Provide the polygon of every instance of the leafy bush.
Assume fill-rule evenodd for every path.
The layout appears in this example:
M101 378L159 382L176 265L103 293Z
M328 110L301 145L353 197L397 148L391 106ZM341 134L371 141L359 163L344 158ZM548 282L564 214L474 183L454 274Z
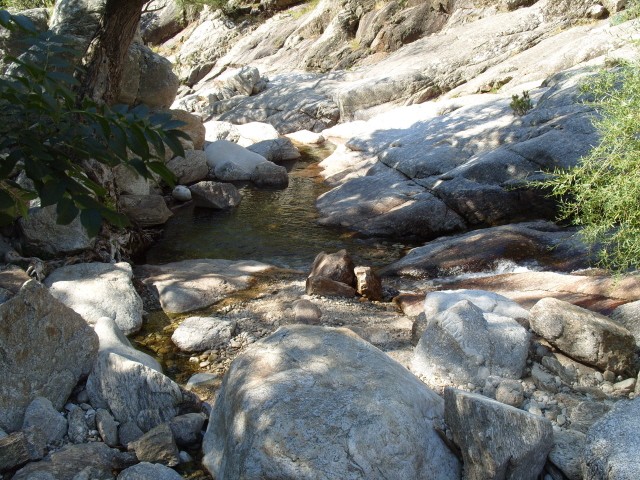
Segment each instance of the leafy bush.
M516 94L512 96L512 100L510 105L515 115L522 116L524 115L533 108L533 104L529 96L528 91L523 91L522 96Z
M628 0L624 10L614 15L611 19L611 24L615 25L631 20L635 19L640 17L640 0Z
M621 272L640 265L640 64L627 64L614 70L602 73L582 89L593 98L592 103L600 116L592 121L600 136L600 143L572 169L555 172L555 177L542 184L552 190L552 194L560 199L560 218L582 226L582 236L587 243L597 247L601 265Z
M97 104L89 99L80 99L74 91L79 83L75 75L79 73L73 62L75 52L68 47L69 41L63 37L46 32L39 35L33 34L29 51L19 58L8 57L4 60L11 65L0 81L0 223L6 224L28 213L28 200L39 196L42 206L56 205L58 224L69 224L79 214L83 225L92 237L99 232L103 218L117 226L129 225L128 219L114 209L115 202L108 191L92 174L92 165L100 164L107 167L125 165L146 178L152 178L152 171L171 184L174 177L164 164L165 143L174 153L184 155L179 138L187 136L176 129L183 123L172 120L169 114L151 114L145 107L109 106ZM33 27L25 17L11 15L0 9L0 25L6 28L33 31ZM35 192L16 181L16 174L21 171L32 181Z

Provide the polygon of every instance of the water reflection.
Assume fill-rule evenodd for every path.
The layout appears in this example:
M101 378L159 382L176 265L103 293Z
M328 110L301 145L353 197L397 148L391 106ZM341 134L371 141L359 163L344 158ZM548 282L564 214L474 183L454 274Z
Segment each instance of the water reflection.
M240 191L243 197L241 204L233 210L219 211L188 206L177 211L165 226L163 237L147 252L146 262L151 263L164 263L186 259L203 258L246 259L257 260L287 268L307 269L319 251L333 251L346 248L358 264L381 265L398 259L404 246L388 241L356 238L350 233L318 225L315 199L327 189L320 179L317 163L330 152L314 150L305 154L302 159L288 166L290 173L289 187L283 190L256 189L252 184L242 184Z

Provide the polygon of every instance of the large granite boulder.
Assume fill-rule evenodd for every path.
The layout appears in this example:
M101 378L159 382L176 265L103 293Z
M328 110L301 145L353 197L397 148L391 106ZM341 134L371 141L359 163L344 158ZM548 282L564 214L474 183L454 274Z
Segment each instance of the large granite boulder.
M640 301L633 301L619 306L611 313L610 318L624 327L635 337L636 345L640 347Z
M489 375L518 379L523 375L529 347L529 333L512 318L492 313L486 313L468 300L462 300L429 320L414 352L412 363L412 371L423 378L428 384L434 387L465 385L469 383L482 386Z
M142 38L146 43L155 44L159 44L167 40L182 30L186 25L186 20L181 2L174 0L154 0L149 3L148 11L142 14L140 22L140 27Z
M184 478L174 470L161 464L145 462L141 462L124 470L118 475L117 480L181 480Z
M460 447L464 461L465 479L474 479L537 480L544 467L547 455L553 446L553 430L550 422L546 419L498 402L480 395L448 388L445 391L445 422L451 430L454 442Z
M225 183L210 181L201 181L189 187L193 201L197 207L209 208L219 210L225 210L239 205L242 197L235 186L230 183Z
M597 367L603 370L607 369L617 373L623 373L631 369L635 350L635 339L629 331L615 322L602 315L554 298L546 298L539 301L530 311L530 321L532 330L556 347L578 361Z
M142 432L146 432L155 427L170 420L178 414L181 407L187 401L178 385L160 372L135 361L129 359L115 353L105 351L100 353L87 382L87 390L92 407L110 410L122 429L126 425L137 427Z
M255 169L258 165L268 162L265 158L235 143L225 140L218 140L209 144L205 149L208 165L216 177L223 181L233 181L250 180Z
M101 317L94 323L94 330L98 337L99 341L99 353L107 352L108 353L114 353L135 362L141 363L149 368L162 373L162 368L159 362L149 355L140 350L135 349L129 340L111 317Z
M119 205L122 212L133 222L142 227L146 227L162 225L173 215L167 207L166 203L161 195L155 195L121 195L119 198Z
M127 263L121 262L116 264L104 263L83 263L61 267L52 272L44 282L53 296L78 313L90 324L94 324L102 317L108 317L114 319L116 325L127 335L139 330L142 325L143 303L132 283L133 274L131 266Z
M206 160L206 156L204 152L200 150L187 150L184 157L177 156L172 159L166 164L168 169L175 175L178 183L183 184L188 184L200 181L207 177L209 170Z
M247 475L253 478L277 477L282 479L389 478L456 479L460 478L460 463L434 431L433 422L442 418L443 401L400 365L348 330L298 325L280 329L266 339L254 344L234 361L224 380L213 409L203 445L205 467L219 480Z
M182 350L189 352L196 352L211 349L225 345L231 338L236 326L235 322L212 317L189 317L182 322L176 329L171 338L172 342Z
M263 263L252 261L236 261L216 259L198 259L170 263L162 265L145 265L136 268L136 275L143 278L144 283L155 288L158 293L161 306L166 312L177 313L182 313L201 309L213 304L234 292L248 288L255 275L266 271L274 267Z
M25 283L17 295L0 306L0 351L4 352L0 359L0 369L4 378L0 385L0 428L10 432L21 428L26 408L37 397L44 397L51 401L55 409L61 409L80 378L90 372L98 350L98 339L93 330L80 315L53 297L45 287L33 280Z
M18 221L21 237L22 250L24 254L45 258L49 258L61 255L73 254L90 248L93 244L82 224L79 216L67 225L58 225L55 206L41 208L37 207L29 209L29 214Z
M628 402L620 402L612 410L599 420L588 430L582 463L582 473L585 480L628 480L640 477L640 460L637 453L640 446L638 432L640 425L640 397Z

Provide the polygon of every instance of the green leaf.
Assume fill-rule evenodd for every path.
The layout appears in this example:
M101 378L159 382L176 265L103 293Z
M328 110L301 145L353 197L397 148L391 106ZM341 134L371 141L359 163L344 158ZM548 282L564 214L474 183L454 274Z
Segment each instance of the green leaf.
M61 179L55 178L45 183L43 188L39 192L40 197L42 206L47 206L52 205L60 201L64 194L66 190L66 183Z
M164 143L166 143L176 156L180 156L185 157L184 149L182 145L179 140L172 136L168 134L163 137Z
M172 188L175 184L176 178L174 174L169 170L163 162L149 162L145 165L147 165L148 169L156 173Z
M99 210L91 208L80 211L81 222L84 227L87 231L88 235L92 238L99 234L102 223L102 216Z
M149 146L142 130L138 124L132 123L127 133L128 144L130 149L137 155L145 159L150 157Z
M126 215L116 212L110 209L105 208L101 212L102 216L110 223L115 226L122 228L128 227L132 224Z
M32 23L30 19L23 15L13 15L12 20L23 30L29 32L35 33L36 31L34 24Z
M57 203L56 213L57 211L57 224L64 225L68 225L78 216L79 210L71 199L64 197Z
M13 197L8 193L4 190L0 188L0 210L5 210L14 207L15 203L15 201Z

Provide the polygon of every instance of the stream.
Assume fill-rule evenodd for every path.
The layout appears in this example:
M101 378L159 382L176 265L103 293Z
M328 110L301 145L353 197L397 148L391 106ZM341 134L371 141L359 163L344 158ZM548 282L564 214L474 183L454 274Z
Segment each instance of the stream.
M301 150L302 158L285 165L289 171L289 186L285 190L258 189L249 183L238 185L242 198L240 205L233 209L222 211L186 206L177 210L172 218L165 224L163 236L146 254L145 263L159 264L188 259L213 258L236 260L255 260L290 269L309 270L316 255L321 251L332 252L345 248L357 264L379 266L389 263L399 258L407 247L401 243L385 240L359 238L352 233L318 225L315 200L329 188L324 184L317 164L331 153L330 148L316 148Z

